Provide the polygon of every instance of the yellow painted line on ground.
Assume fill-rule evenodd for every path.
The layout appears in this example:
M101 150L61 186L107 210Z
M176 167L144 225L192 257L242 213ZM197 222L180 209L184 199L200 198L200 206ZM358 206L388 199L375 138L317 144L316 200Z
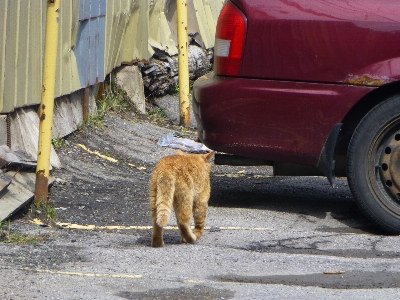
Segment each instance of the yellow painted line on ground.
M150 230L154 227L150 226L117 226L113 225L107 226L83 225L67 223L55 223L58 225L64 228L75 229L79 229L90 230L97 229L120 230L127 230L131 229L146 230ZM272 230L274 229L266 228L252 228L238 227L230 226L226 227L222 226L224 227L218 227L218 229L223 230L244 230L265 231ZM164 229L171 230L176 230L179 228L176 226L165 226ZM205 229L210 229L212 228L206 226Z
M56 222L57 225L67 229L76 229L89 230L98 229L119 230L139 229L143 230L152 229L152 226L128 226L112 225L104 226L88 225L84 225L68 223ZM167 227L164 228L168 229Z
M253 175L252 178L270 178L275 176L267 175L263 175L255 174L257 175Z
M215 176L220 177L232 177L230 178L244 177L245 175L241 173L239 174L215 174Z
M234 174L228 173L230 174L215 174L215 176L220 177L225 177L236 178L243 177L247 176L240 171L238 173ZM275 176L267 175L261 175L257 174L255 175L250 175L247 177L252 178L268 178L273 177Z
M140 278L144 277L140 274L118 274L98 273L88 273L72 271L61 271L57 270L39 269L23 268L22 270L30 271L34 271L40 273L47 273L51 274L68 275L86 277L102 277L121 278Z
M143 279L143 275L139 274L126 274L120 273L121 274L99 273L91 273L72 271L66 271L54 270L42 269L24 268L20 268L17 270L30 271L40 273L54 274L71 276L90 277L101 277L118 278ZM184 281L188 283L193 283L197 284L204 283L204 282L205 281L201 280L188 279ZM154 279L159 280L159 278L155 277L151 277L148 279Z
M202 280L195 280L189 279L184 281L187 283L191 283L200 284L206 282Z
M88 149L85 145L81 144L75 144L80 147L89 153L96 155L104 159L108 160L112 162L118 162L118 160L109 156L102 154L98 151L96 150L92 150ZM134 167L140 170L146 170L146 167L137 166L131 163L127 163L129 166Z
M140 166L139 167L131 163L127 163L128 165L136 168L140 170L146 170L146 167Z
M85 145L81 144L77 144L77 146L81 147L83 149L88 152L92 154L94 154L104 159L108 160L112 162L118 162L118 160L108 156L102 154L96 150L92 150L88 149Z
M244 227L226 226L228 227L221 226L223 227L218 227L219 229L224 230L241 230L258 231L272 231L275 230L271 228L257 227L249 227L251 228L245 227ZM206 228L204 229L210 229L211 227Z
M141 225L133 226L135 225L129 226L111 225L107 226L85 225L76 224L63 222L56 222L56 226L57 225L66 229L71 229L92 230L96 229L119 230L127 230L131 229L142 230L150 230L154 227L150 226L139 226ZM270 231L275 230L271 228L255 227L246 228L248 227L230 226L223 226L219 227L214 227L218 230L238 230L261 231ZM39 219L35 219L31 221L31 222L37 225L41 225L43 223ZM171 230L176 230L179 228L176 226L165 226L164 229ZM207 230L213 228L209 226L204 228Z

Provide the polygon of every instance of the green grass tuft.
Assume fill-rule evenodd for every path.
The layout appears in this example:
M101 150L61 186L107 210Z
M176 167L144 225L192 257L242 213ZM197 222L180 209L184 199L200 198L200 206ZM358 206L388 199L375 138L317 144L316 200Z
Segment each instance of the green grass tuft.
M146 109L146 115L151 121L156 122L162 122L168 120L169 120L165 114L165 110L157 106L151 106Z
M23 234L17 231L11 231L11 223L12 222L9 221L5 222L0 222L0 242L18 244L35 244L39 243L43 241L43 237L27 234ZM3 229L4 225L6 225L6 229Z

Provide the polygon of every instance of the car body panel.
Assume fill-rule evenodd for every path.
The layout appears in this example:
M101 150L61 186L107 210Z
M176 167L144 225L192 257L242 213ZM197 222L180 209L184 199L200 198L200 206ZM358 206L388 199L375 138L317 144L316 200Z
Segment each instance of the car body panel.
M399 45L400 35L400 2L396 0L294 0L277 0L273 1L257 0L234 0L233 2L244 12L248 20L248 27L241 72L241 76L245 77L332 83L345 83L376 86L400 79L400 49Z
M193 94L193 108L197 121L200 140L210 148L222 152L274 161L318 167L318 162L332 128L337 124L344 122L345 134L348 143L356 124L346 127L347 115L354 117L354 107L358 108L360 115L356 115L356 123L369 111L361 109L359 104L370 109L384 99L376 99L377 92L393 88L400 80L400 0L390 0L229 0L242 11L247 21L246 37L239 76L223 76L211 73L196 81ZM216 65L219 57L215 56Z
M217 151L264 159L316 166L323 146L334 124L341 122L351 107L361 98L375 88L365 86L321 84L302 82L282 81L214 76L214 73L209 73L196 81L193 90L193 109L198 123L199 137L206 146Z

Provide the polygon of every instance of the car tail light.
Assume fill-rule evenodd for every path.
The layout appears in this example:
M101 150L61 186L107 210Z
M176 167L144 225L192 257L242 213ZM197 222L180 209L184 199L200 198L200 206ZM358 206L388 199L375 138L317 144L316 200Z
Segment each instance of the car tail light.
M233 4L229 1L227 1L220 14L217 25L214 52L214 70L216 74L224 75L239 76L240 71L247 24L247 20L243 13Z

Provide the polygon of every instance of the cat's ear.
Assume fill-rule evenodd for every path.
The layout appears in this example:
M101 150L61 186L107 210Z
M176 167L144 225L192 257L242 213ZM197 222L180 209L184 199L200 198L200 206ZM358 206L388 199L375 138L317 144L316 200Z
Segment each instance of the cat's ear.
M179 149L177 149L177 154L180 155L185 155L185 153Z
M205 154L204 153L204 158L207 162L208 161L214 156L215 152L216 151L212 151L212 152Z

